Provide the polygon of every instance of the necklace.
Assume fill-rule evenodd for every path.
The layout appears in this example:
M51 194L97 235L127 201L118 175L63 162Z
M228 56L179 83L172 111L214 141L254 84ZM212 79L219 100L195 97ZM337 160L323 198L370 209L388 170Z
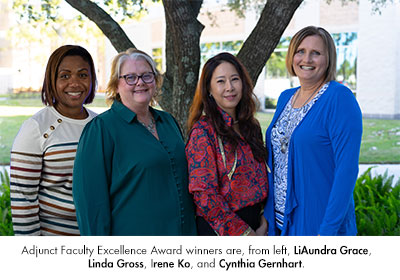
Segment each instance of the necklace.
M292 103L291 102L291 107L288 115L287 124L285 131L285 133L281 139L279 140L281 145L281 152L285 154L287 152L290 138L287 134L288 130L290 125L292 112L293 110L293 106L296 102L298 97L300 94L300 89L294 94L296 95ZM317 87L317 88L307 99L299 108L301 108L306 104L307 104L313 95L318 91L319 87Z
M155 121L152 115L151 115L149 124L147 125L143 122L138 119L138 122L144 126L151 134L155 135L156 131L154 130L156 130Z
M222 141L220 137L218 135L218 143L220 148L221 154L225 168L227 168L226 162L226 158L224 149ZM236 169L237 163L237 148L235 151L235 157L233 165L231 169L227 175L230 181Z

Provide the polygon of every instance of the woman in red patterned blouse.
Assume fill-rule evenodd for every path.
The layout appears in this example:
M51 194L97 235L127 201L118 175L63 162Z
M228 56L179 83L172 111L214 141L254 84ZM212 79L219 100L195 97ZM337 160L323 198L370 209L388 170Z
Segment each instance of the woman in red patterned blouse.
M268 192L268 187L265 161L267 157L267 152L263 143L261 129L259 123L254 116L256 109L256 101L251 80L246 70L240 61L234 56L228 53L221 53L208 60L204 66L191 108L188 124L190 135L186 148L189 171L189 191L193 194L196 207L197 223L199 235L265 235L267 228L266 220L260 213Z

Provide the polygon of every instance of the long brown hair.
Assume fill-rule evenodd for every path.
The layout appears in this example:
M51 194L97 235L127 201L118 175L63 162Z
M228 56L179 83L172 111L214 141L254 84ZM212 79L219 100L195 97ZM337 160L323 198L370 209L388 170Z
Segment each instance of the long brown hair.
M203 67L201 75L190 110L188 122L188 131L190 131L196 122L204 115L207 117L207 121L212 125L218 135L228 142L236 149L240 138L238 134L234 131L232 127L227 126L223 118L213 97L210 96L210 82L215 69L223 62L227 62L233 65L237 71L242 81L242 97L236 108L236 118L238 122L240 132L245 140L250 146L254 156L259 162L264 161L267 157L267 152L264 146L263 139L259 122L254 116L256 112L258 103L257 99L253 91L253 84L247 71L243 65L236 57L229 53L220 53L207 61Z

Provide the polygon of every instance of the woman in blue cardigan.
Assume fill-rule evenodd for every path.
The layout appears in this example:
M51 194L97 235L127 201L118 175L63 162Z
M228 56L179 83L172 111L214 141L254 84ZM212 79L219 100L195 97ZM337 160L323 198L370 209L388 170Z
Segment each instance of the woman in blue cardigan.
M286 59L286 66L290 75L299 77L300 87L285 90L279 98L275 115L266 133L266 143L269 154L268 165L273 167L269 177L269 194L264 213L269 225L269 235L357 235L353 191L358 173L358 163L362 132L362 115L358 104L351 90L335 81L336 71L336 49L332 38L327 31L319 27L310 26L304 28L294 35L290 43Z

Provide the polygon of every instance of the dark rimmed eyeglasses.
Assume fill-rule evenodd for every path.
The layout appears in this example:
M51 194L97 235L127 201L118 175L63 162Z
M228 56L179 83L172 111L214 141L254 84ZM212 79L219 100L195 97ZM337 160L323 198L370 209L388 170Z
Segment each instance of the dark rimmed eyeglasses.
M132 86L137 84L137 83L140 77L144 83L149 84L153 82L155 78L155 74L153 72L149 72L141 75L132 74L128 74L119 76L119 79L123 78L127 84Z

